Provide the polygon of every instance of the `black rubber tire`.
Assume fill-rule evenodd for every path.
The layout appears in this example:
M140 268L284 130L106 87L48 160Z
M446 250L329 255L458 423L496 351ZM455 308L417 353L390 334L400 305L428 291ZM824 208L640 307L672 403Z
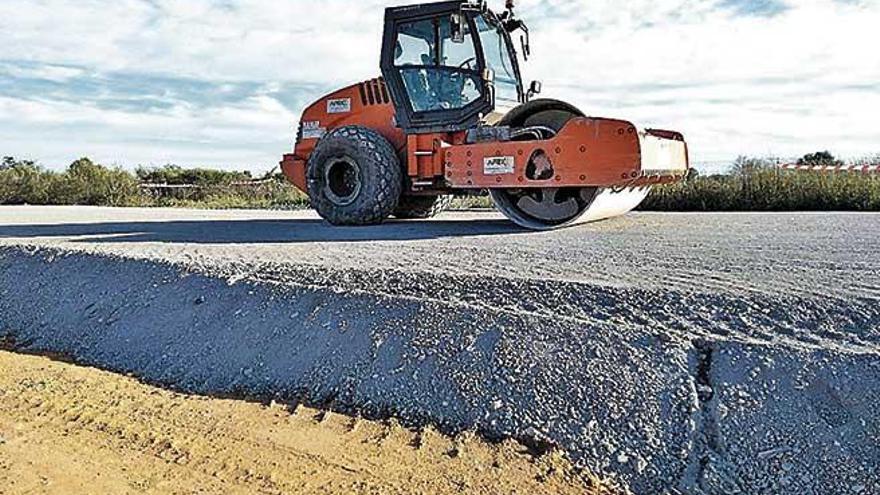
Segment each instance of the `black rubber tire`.
M426 219L431 218L441 213L450 207L453 199L452 195L442 195L438 196L402 196L393 216L399 219Z
M551 99L535 99L512 110L497 125L518 128L540 125L549 127L559 132L566 123L574 117L585 117L584 113L572 105L563 101Z
M335 225L368 225L381 223L391 215L397 207L402 191L403 178L400 162L396 152L388 140L373 130L358 126L346 126L331 131L320 140L309 160L307 170L308 194L312 205L322 218ZM333 194L328 183L328 168L343 159L348 160L357 168L357 189L345 204L332 200Z

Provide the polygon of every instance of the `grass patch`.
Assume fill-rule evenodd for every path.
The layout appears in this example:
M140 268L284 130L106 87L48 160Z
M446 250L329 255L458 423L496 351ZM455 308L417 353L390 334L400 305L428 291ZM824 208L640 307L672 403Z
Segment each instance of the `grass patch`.
M693 175L685 182L656 188L639 209L649 211L690 211L697 212L764 211L880 211L880 174L869 174L842 172L817 172L782 170L763 160L739 159L732 174L702 177Z
M75 161L63 172L52 172L31 161L22 161L7 157L0 161L0 204L71 205L204 208L209 209L303 209L309 206L308 198L278 173L256 178L247 172L230 172L207 169L186 169L171 165L154 169L140 168L133 173L119 168L105 167L86 158ZM656 188L639 209L645 211L682 211L705 212L730 211L880 211L880 174L804 172L779 170L766 160L742 158L735 163L732 174L705 176L694 173L685 182ZM486 195L457 197L452 206L457 209L492 208L492 201ZM826 152L806 156L801 162L815 164L840 164ZM864 162L876 163L876 156Z
M168 166L157 169L139 169L134 173L97 164L86 158L78 160L62 172L49 171L33 162L5 158L0 164L0 204L15 205L25 204L40 205L81 205L131 207L175 207L227 209L231 208L286 209L307 208L308 198L278 174L271 174L256 180L247 172L227 172L204 169L184 169L174 166Z

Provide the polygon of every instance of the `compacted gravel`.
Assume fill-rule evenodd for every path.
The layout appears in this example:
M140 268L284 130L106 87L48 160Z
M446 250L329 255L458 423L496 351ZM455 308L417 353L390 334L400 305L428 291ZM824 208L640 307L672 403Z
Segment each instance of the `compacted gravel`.
M0 339L24 351L61 353L83 362L191 392L295 400L369 417L396 417L409 426L432 424L451 434L472 429L489 438L517 438L539 450L560 446L576 462L595 471L620 475L638 493L880 494L880 215L832 214L635 214L621 219L549 233L524 233L492 214L452 213L433 220L348 229L331 228L309 213L19 207L0 209Z

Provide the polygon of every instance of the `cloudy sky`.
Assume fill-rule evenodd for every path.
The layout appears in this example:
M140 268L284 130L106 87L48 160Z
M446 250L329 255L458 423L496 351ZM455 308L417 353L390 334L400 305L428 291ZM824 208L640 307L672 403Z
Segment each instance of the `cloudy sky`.
M304 105L338 86L377 76L383 6L415 2L361 0L1 0L0 15L0 154L35 159L54 169L86 154L103 162L127 167L172 163L263 171L272 168L291 145L294 126ZM826 148L847 158L880 152L880 0L520 0L519 14L532 25L534 54L525 76L544 81L544 95L572 101L590 115L630 119L641 125L681 130L688 136L694 160L710 168L742 154L790 157ZM504 0L490 0L498 8Z

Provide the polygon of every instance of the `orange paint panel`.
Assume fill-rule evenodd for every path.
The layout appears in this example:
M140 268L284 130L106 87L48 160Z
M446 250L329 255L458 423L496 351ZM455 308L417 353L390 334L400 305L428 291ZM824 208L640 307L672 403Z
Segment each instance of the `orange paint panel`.
M307 192L306 167L306 161L298 159L292 154L288 154L283 156L283 160L281 163L281 170L290 181L299 189L303 192Z
M432 179L437 175L442 175L442 170L440 174L434 174L434 163L439 147L435 141L435 134L416 134L408 136L407 157L408 172L410 177L425 179Z
M394 118L395 112L383 80L379 78L350 86L323 97L304 111L300 123L300 135L295 146L294 154L295 160L282 169L287 177L299 188L305 192L301 186L304 182L306 164L321 136L325 133L344 126L355 125L372 129L384 136L397 150L402 151L406 146L406 137L401 129L395 126Z
M550 187L612 186L629 183L638 178L641 171L641 156L638 131L631 123L617 120L592 118L576 118L569 122L556 137L550 140L475 144L448 147L445 154L446 178L453 188ZM538 151L544 152L552 165L553 176L545 180L531 180L527 174L527 166L532 155Z

